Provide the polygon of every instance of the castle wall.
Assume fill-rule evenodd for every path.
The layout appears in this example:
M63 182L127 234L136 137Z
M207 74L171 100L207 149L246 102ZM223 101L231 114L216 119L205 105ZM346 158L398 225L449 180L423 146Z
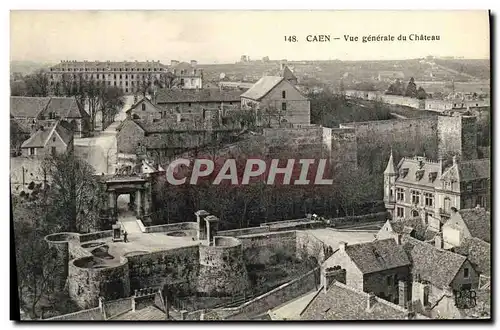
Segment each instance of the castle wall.
M104 263L103 268L96 268L92 265L96 262L94 257L85 257L73 260L69 265L69 270L68 274L69 278L68 285L69 295L74 302L80 307L84 309L94 307L98 305L98 298L102 297L106 300L113 300L129 296L130 295L129 266L126 258L122 258L117 266L106 266Z
M52 275L55 285L59 290L63 290L65 286L66 280L68 276L68 265L70 258L70 252L69 245L71 241L79 239L79 235L75 233L59 233L46 236L45 239L48 244L50 248L55 248L57 257L56 258L56 263L57 265Z
M476 118L474 117L457 116L453 117L443 116L439 116L438 119L438 132L437 130L439 145L439 154L442 156L452 153L456 154L463 160L468 160L477 159L477 135Z
M245 261L248 264L265 264L270 263L272 257L278 253L288 255L294 257L296 253L296 231L285 231L281 232L276 232L260 235L244 236L238 237L242 244Z
M196 284L199 267L199 246L189 246L180 248L127 257L129 265L130 277L130 287L132 291L142 288L160 286L164 284L171 285L179 289L180 291L189 293L194 291Z
M243 293L249 286L248 277L244 263L242 245L238 239L230 237L224 237L216 236L214 239L214 245L210 246L204 245L200 245L200 271L198 276L197 291L200 292L213 295L222 294L229 295Z

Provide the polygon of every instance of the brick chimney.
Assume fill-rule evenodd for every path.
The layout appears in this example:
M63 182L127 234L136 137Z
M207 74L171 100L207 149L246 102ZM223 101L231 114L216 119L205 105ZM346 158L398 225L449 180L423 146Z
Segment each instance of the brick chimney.
M443 249L444 244L443 241L442 233L438 233L435 237L434 239L435 245L435 247L439 249Z
M342 283L345 284L346 282L346 270L341 268L340 266L336 266L336 267L321 268L321 287L322 285L325 293L326 293L333 283L337 281Z
M396 240L397 245L402 245L402 237L403 235L398 233L395 237L395 242Z
M409 296L408 287L407 283L403 281L399 281L398 284L399 304L401 307L406 308L406 306L408 302L409 299L408 298Z
M377 301L375 294L373 292L369 292L371 293L368 293L367 301L366 310L371 310L374 306Z

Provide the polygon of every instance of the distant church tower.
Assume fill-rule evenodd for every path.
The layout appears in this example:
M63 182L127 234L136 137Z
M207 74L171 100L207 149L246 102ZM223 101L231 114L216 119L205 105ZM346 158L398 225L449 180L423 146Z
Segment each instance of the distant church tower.
M394 216L395 200L396 196L395 195L395 182L397 178L397 173L394 166L393 154L391 149L390 157L386 168L384 172L384 203L386 208L388 212L390 212L392 216Z

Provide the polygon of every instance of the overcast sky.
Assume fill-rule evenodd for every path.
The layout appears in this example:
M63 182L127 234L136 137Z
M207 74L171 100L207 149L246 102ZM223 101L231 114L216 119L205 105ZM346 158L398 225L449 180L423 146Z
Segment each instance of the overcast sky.
M308 60L366 60L415 58L429 55L471 58L489 58L489 21L487 11L396 11L392 12L376 11L211 11L200 12L170 11L11 11L11 60L19 60L56 62L62 60L159 60L167 65L173 59L188 61L194 58L201 63L233 63L245 54L256 60L268 55L271 59ZM344 35L359 36L380 34L407 35L411 34L440 35L440 41L372 42L368 43L344 41ZM324 34L342 38L326 43L309 43L305 41L306 35ZM284 37L296 35L300 42L294 43L285 42Z

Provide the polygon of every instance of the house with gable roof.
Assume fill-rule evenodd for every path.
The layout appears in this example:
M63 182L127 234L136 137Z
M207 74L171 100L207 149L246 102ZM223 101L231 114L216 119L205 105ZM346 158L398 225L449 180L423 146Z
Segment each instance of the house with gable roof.
M271 125L285 123L303 125L310 125L310 101L288 80L284 77L276 76L264 76L258 81L248 90L241 95L241 105L242 109L247 109L254 108L259 113L262 121L271 123Z
M470 209L452 210L450 219L444 224L442 229L443 235L443 239L445 248L461 246L465 239L472 238L477 238L488 243L490 242L491 234L491 217L490 212L486 211L486 209L479 207Z
M346 285L355 289L366 292L372 292L377 296L384 299L398 304L400 300L400 289L406 293L401 297L408 297L408 283L410 279L410 267L411 263L404 249L394 239L390 238L382 240L350 245L346 243L340 243L338 250L334 252L332 256L326 260L322 267L327 268L340 267L346 271L345 280ZM406 298L401 298L406 301Z
M25 141L21 144L22 155L28 157L36 156L41 158L47 155L61 154L73 151L73 135L70 129L69 129L59 121L53 123L47 127L42 126Z
M76 137L84 137L88 135L90 131L90 116L77 101L75 97L26 97L12 96L10 100L10 110L11 118L15 120L23 129L31 132L35 132L43 125L47 126L47 122L62 120L67 122L71 125L71 129Z

